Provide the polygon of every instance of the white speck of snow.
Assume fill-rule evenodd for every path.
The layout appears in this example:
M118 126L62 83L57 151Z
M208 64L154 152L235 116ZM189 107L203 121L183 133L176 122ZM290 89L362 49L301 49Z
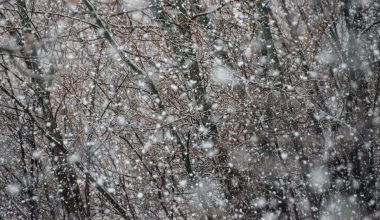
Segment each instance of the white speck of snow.
M209 149L207 152L207 156L210 158L215 157L219 152L219 150L215 148L213 149Z
M38 160L41 156L41 152L37 150L36 150L32 152L32 155L33 159Z
M177 91L178 89L178 88L175 84L171 84L170 86L173 91Z
M199 128L199 132L204 135L206 135L208 133L208 129L204 126L202 124Z
M249 47L248 46L246 50L245 48L244 55L244 56L249 58L252 54L252 49Z
M137 198L139 198L139 199L143 198L144 194L142 192L138 192L137 194Z
M115 193L115 189L113 188L109 188L107 189L108 193Z
M80 156L78 154L74 153L75 154L70 155L68 158L69 163L75 163L80 161Z
M146 84L144 81L138 81L137 83L140 88L145 88Z
M104 183L104 179L101 177L99 177L96 182L98 184L96 185L102 186Z
M251 139L250 137L250 142L251 140L252 144L256 144L259 140L259 139L256 134L252 134Z
M20 186L15 184L11 184L6 187L8 188L6 188L9 193L14 195L19 193L20 191Z
M206 141L202 143L201 146L203 149L211 149L213 146L213 142L211 141Z
M187 185L187 180L181 180L180 179L179 184L181 187L186 187Z
M313 78L317 78L318 77L318 73L314 71L310 71L308 72L310 77Z
M221 84L231 84L233 83L235 78L233 74L233 71L231 70L227 67L221 64L216 64L213 69L212 77L215 82Z
M263 197L261 197L257 199L254 204L256 207L261 208L265 206L266 204L266 199Z
M124 117L122 116L118 116L117 119L118 124L121 125L125 125L126 121Z
M376 56L380 56L380 51L378 50L374 50L374 55Z
M272 72L272 76L274 76L275 77L280 75L280 72L277 70L273 70Z
M284 161L285 160L288 158L288 154L284 152L281 153L281 157Z

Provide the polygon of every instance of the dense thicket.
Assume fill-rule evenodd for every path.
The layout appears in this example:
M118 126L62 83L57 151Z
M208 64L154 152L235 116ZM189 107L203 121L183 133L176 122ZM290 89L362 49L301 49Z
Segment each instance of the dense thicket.
M71 0L63 1L3 0L0 6L0 219L303 219L380 219L380 160L379 112L380 76L380 3L375 0L260 0L250 1L228 0Z

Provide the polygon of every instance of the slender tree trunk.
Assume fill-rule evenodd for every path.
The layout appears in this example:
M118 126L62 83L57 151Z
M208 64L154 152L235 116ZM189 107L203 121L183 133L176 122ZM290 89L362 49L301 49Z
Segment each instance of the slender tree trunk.
M57 146L57 143L62 145L62 138L57 128L57 125L53 116L50 98L50 94L46 89L46 85L44 81L38 79L34 81L39 104L42 109L42 116L48 132L50 136L56 140L56 142L49 142L49 148L55 173L59 184L59 188L62 196L62 203L69 218L83 219L84 215L83 213L84 209L82 200L80 194L79 186L77 182L77 178L74 168L68 163L67 156L67 152L62 152L62 146ZM26 3L22 0L18 0L18 5L20 13L20 17L24 28L22 37L23 39L23 55L25 56L24 60L29 70L37 73L41 75L43 74L38 63L38 55L34 43L34 39L35 37L32 30L33 28L32 22L28 14Z

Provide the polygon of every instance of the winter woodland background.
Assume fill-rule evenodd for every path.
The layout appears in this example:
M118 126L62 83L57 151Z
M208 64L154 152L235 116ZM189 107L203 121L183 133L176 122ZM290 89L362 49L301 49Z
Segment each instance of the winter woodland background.
M0 219L295 219L380 219L380 129L380 2L375 0L103 0L0 0Z

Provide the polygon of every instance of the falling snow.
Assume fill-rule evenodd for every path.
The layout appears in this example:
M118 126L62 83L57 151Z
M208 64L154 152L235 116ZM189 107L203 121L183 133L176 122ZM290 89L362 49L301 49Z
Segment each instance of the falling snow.
M380 219L380 5L378 0L320 0L316 1L282 0L233 1L229 0L121 0L73 0L55 1L7 0L0 3L0 219L190 219L329 220Z

